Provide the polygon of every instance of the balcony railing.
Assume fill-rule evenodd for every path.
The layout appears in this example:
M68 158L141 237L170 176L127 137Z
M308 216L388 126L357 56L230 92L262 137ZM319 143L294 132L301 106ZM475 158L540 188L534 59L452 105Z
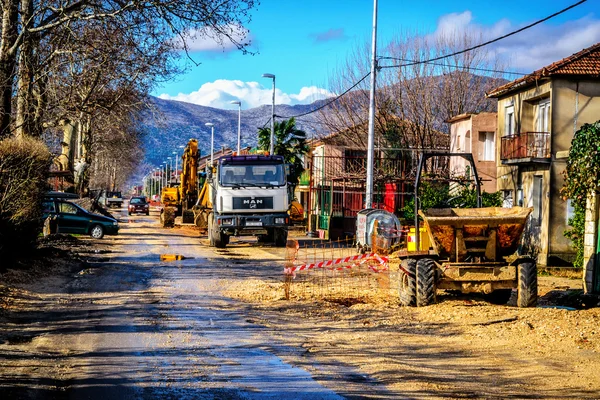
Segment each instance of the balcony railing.
M522 132L518 134L507 136L501 138L501 159L504 160L529 159L547 159L551 157L550 148L550 132Z

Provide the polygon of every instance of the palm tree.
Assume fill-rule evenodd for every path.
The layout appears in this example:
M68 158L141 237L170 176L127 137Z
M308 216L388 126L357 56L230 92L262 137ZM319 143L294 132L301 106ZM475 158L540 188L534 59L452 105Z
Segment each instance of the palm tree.
M306 142L306 132L296 128L294 117L284 121L274 123L274 154L283 156L286 163L290 164L290 172L288 179L291 189L292 194L295 187L298 183L300 177L304 170L303 161L303 156L311 149ZM258 134L258 148L262 150L268 150L270 146L270 136L271 132L270 127L264 127L259 129Z

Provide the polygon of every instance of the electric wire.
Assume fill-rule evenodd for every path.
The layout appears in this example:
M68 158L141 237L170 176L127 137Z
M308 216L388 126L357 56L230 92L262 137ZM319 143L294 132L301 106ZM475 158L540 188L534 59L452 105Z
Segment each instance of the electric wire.
M430 63L458 55L486 46L504 39L524 31L551 19L568 11L586 2L588 0L581 0L565 8L546 17L536 21L530 24L501 36L468 48L449 54L422 61L414 61L406 64L402 64L386 66L377 66L376 69L384 69L404 67L427 63ZM369 72L349 88L339 95L330 99L330 100L313 110L290 116L285 116L275 115L280 118L294 118L308 115L318 111L326 107L335 102L344 96L370 76L372 72ZM379 59L395 59L392 57L382 57Z
M411 66L431 62L437 61L465 53L491 44L499 41L531 28L559 15L586 2L588 0L581 0L569 6L542 19L536 21L530 24L501 36L460 51L426 60L420 61L415 61L411 63L387 66L379 68L393 68Z

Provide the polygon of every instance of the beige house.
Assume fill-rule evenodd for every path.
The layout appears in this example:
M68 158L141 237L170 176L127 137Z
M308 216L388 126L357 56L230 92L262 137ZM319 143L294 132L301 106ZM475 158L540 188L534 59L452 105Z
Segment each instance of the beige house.
M482 113L471 113L463 114L453 117L446 121L450 126L450 151L457 153L472 153L479 178L482 180L482 190L491 193L496 192L496 175L497 171L495 146L497 117L496 113L484 112ZM452 157L450 160L450 170L453 176L468 176L472 173L468 170L469 165L468 161L460 157Z
M503 191L505 206L520 205L534 208L524 240L525 249L537 254L538 265L552 265L573 259L574 250L569 240L562 236L573 213L569 203L560 197L560 190L563 185L563 173L574 133L584 124L600 120L600 43L590 47L493 90L486 96L498 99L498 126L496 139L497 189Z

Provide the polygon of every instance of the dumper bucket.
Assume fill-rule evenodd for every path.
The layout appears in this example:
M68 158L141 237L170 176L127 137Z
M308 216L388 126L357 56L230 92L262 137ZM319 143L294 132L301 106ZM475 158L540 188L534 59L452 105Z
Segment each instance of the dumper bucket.
M449 259L456 262L463 262L470 256L484 257L489 261L499 261L505 256L511 255L517 250L525 225L527 218L533 209L518 207L507 208L495 207L463 209L454 208L440 209L431 209L419 212L429 233L432 245L440 257Z

